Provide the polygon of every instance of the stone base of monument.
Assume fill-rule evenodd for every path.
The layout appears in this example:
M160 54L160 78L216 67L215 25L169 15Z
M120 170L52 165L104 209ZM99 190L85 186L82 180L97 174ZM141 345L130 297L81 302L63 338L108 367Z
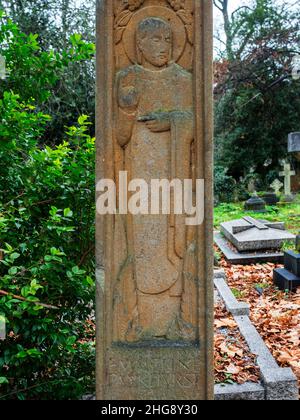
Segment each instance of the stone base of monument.
M263 263L267 262L274 263L283 264L284 260L284 253L280 251L272 250L267 250L263 252L240 252L219 232L214 233L214 239L215 243L224 255L226 260L230 263L234 265L247 265L252 264Z
M284 205L285 204L290 204L294 202L295 200L295 196L291 194L292 195L284 195L281 199L280 204Z
M266 212L266 204L264 200L260 198L256 195L255 195L249 199L249 200L245 202L244 207L244 208L246 211L250 211L254 213L262 213Z
M274 269L274 284L281 290L295 291L300 285L300 255L292 251L288 251L284 253L284 269Z
M249 318L249 306L245 304L238 302L228 286L226 282L226 276L224 270L220 270L215 273L215 286L220 296L225 303L227 310L231 312L236 322L252 353L257 355L257 363L260 369L261 377L261 384L247 383L243 385L229 385L221 386L217 385L215 388L215 400L298 400L299 395L297 378L290 368L280 368L261 337Z

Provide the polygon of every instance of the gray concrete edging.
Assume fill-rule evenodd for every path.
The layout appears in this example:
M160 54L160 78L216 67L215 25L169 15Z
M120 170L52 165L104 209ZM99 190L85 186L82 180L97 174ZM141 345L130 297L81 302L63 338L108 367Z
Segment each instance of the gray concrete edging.
M229 287L226 281L226 275L224 270L216 270L214 282L220 296L224 302L227 309L233 316L252 353L257 355L257 361L261 374L261 386L252 386L258 384L254 384L215 386L215 400L252 400L256 399L271 400L299 400L298 380L290 368L280 368L262 338L249 318L250 310L249 305L238 302ZM262 396L261 391L264 390L264 398L257 398Z

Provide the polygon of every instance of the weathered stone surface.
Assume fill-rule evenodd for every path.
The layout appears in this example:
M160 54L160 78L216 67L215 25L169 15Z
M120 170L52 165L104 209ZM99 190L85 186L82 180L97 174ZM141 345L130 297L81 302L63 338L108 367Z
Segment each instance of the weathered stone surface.
M239 252L237 249L233 248L231 243L221 233L215 232L214 239L216 244L224 255L227 261L234 265L245 265L261 263L265 262L269 262L281 264L284 262L284 253L280 251L274 250L265 251L257 252L259 251Z
M110 398L114 400L122 400L126 394L126 399L133 400L179 400L192 399L196 400L204 384L201 372L201 350L194 346L178 344L171 347L158 342L156 343L148 343L128 346L124 345L114 346L109 351L109 360L107 384L110 390Z
M242 334L244 337L251 351L258 356L257 361L261 372L262 380L266 393L265 400L298 400L298 385L296 376L293 373L291 369L286 369L280 368L268 349L263 340L253 325L248 317L234 317Z
M240 331L247 343L251 352L257 356L257 363L260 369L262 384L246 384L241 387L237 385L230 387L225 387L223 391L218 387L216 387L216 400L227 400L231 399L236 400L252 400L255 394L259 399L270 400L298 400L298 388L297 379L291 369L286 369L280 368L265 343L248 316L241 316L233 314ZM226 288L226 278L215 277L214 282L222 297L227 308L236 308L239 303L233 294L231 290ZM264 397L262 392L264 389Z
M246 217L245 218L223 223L221 225L221 232L235 247L240 252L254 251L276 249L280 249L285 242L290 241L291 243L295 242L295 236L284 229L284 224L280 223L272 223L265 221L258 221L252 218Z
M212 211L213 205L212 182L212 0L185 0L178 3L167 0L139 0L134 2L119 0L103 0L98 2L97 107L97 179L112 179L119 186L119 172L126 171L130 180L142 179L148 183L154 179L205 179L205 223L197 228L187 227L184 222L186 215L125 215L119 206L115 215L97 216L97 263L98 267L97 292L97 399L213 399L213 282ZM100 268L104 267L105 277Z
M265 401L265 390L263 386L259 384L249 383L241 385L233 384L235 385L216 385L215 390L215 400L218 401Z
M238 302L236 298L234 296L225 279L220 277L216 277L216 275L215 274L214 284L223 300L228 311L234 316L249 316L250 314L250 305L244 302Z
M293 372L290 368L280 368L278 367L274 369L261 369L262 377L266 391L266 400L284 401L286 400L295 401L299 401L299 393L298 382L296 377Z

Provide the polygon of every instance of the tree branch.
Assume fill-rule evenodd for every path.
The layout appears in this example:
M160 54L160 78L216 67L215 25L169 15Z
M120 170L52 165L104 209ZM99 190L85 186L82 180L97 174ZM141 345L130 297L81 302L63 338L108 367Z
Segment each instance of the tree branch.
M58 310L59 308L55 306L50 305L42 303L38 301L34 302L27 299L21 296L15 295L12 294L2 290L0 290L0 295L5 296L11 296L15 299L29 303L39 306L41 306L47 309L53 309Z

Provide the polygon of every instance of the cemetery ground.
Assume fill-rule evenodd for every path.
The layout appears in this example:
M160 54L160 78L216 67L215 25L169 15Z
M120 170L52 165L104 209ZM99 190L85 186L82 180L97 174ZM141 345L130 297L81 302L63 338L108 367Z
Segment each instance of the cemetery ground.
M298 234L300 226L300 195L298 195L294 203L286 204L280 204L277 206L267 206L267 213L257 214L253 215L253 212L249 212L245 211L243 207L243 203L227 203L221 204L215 208L214 217L214 223L215 229L218 229L221 223L224 222L242 218L246 216L251 216L259 219L263 219L272 222L284 222L286 225L286 229L295 234Z
M216 253L220 267L225 270L227 282L238 301L248 303L250 307L250 318L280 367L290 367L298 378L300 386L300 289L295 293L281 292L273 285L273 269L283 266L269 263L264 263L248 265L230 265L216 247ZM295 202L286 206L268 207L268 213L260 215L248 214L251 216L271 221L282 221L286 223L286 228L293 233L298 234L300 223L300 202L298 196ZM215 209L215 227L217 230L221 222L242 218L246 215L242 204L222 204Z

